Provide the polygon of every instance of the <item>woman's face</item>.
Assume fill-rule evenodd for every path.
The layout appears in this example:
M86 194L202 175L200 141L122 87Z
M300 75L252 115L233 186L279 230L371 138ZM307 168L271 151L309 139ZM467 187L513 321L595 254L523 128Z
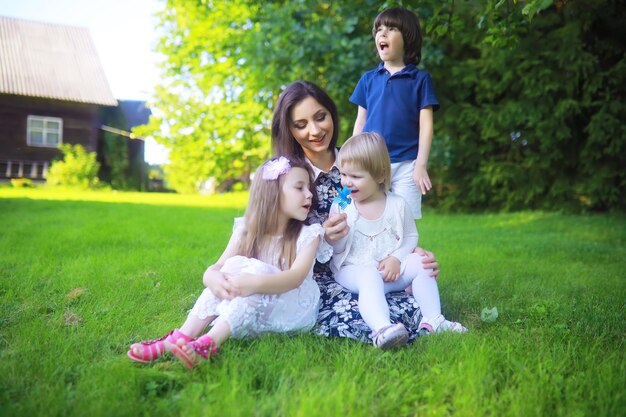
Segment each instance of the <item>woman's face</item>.
M302 148L305 155L311 160L315 159L315 154L327 153L334 133L334 125L330 111L316 100L312 97L307 97L292 108L290 118L289 128L292 135Z

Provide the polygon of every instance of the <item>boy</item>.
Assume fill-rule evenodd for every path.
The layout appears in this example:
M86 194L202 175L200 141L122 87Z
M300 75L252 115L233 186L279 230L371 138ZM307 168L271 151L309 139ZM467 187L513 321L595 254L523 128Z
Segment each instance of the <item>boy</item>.
M373 32L376 46L381 62L378 67L364 73L350 98L351 102L358 105L358 114L354 126L353 135L366 131L378 133L384 137L389 152L392 169L391 191L401 196L407 201L415 219L421 218L421 196L431 189L432 185L426 169L433 135L433 111L440 109L430 74L416 67L421 59L422 36L417 16L406 8L388 8L380 13L374 21Z

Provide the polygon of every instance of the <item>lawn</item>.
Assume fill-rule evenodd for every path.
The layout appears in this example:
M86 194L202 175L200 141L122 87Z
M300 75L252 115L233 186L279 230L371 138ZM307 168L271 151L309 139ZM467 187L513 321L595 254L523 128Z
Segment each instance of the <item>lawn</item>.
M443 270L439 281L444 314L468 326L470 333L421 337L404 349L385 353L354 341L324 338L308 334L297 336L272 335L249 341L228 341L218 357L191 373L169 357L149 366L132 363L125 356L130 343L158 336L179 325L202 289L201 274L217 258L229 238L233 217L243 214L247 194L208 196L98 192L80 193L50 190L0 188L0 416L126 416L149 415L207 416L622 416L626 407L626 217L622 215L572 215L536 212L474 215L441 214L425 208L425 218L418 222L421 245L435 252ZM500 315L492 322L480 320L482 309L496 307Z

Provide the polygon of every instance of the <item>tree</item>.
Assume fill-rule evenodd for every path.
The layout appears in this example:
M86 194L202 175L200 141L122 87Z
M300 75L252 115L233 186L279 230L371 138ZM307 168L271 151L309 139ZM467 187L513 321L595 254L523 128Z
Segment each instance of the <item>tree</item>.
M620 20L625 6L614 0L483 0L424 0L397 2L418 12L425 35L422 66L432 73L443 110L436 114L431 172L438 189L426 200L443 208L476 209L568 208L602 210L625 207L626 174L624 121L624 30ZM341 115L340 142L350 136L357 108L347 101L361 74L378 63L370 31L376 13L395 3L364 0L337 2L303 0L273 1L234 0L230 2L169 0L160 20L164 32L158 48L168 57L163 67L165 83L157 89L155 107L162 113L138 134L150 135L170 149L171 164L165 169L170 183L176 190L193 191L210 176L219 182L234 178L246 182L252 169L269 155L269 127L273 106L282 88L296 79L307 79L324 87L336 102Z
M504 1L509 7L491 8L488 16L460 11L456 16L463 21L445 37L436 41L442 59L430 67L444 83L437 84L443 110L435 124L438 134L434 158L435 176L444 184L437 192L438 203L448 208L541 209L605 210L625 208L626 174L622 168L626 163L626 129L622 121L626 113L624 80L626 63L622 48L625 32L619 21L625 7L616 1L579 1L573 2L555 2L530 20L523 14L529 5Z
M99 177L102 181L107 182L115 189L128 189L127 172L129 167L128 152L128 145L126 139L108 131L104 131L102 135L102 144L100 150L102 162L100 169ZM127 126L126 120L118 108L106 108L101 111L101 116L103 124L110 126L118 126L123 127Z
M170 0L160 18L165 32L157 49L168 57L164 65L164 84L156 90L156 102L150 106L161 110L161 117L153 116L148 126L135 130L138 135L150 135L170 149L170 164L165 169L170 184L179 191L194 192L208 177L215 177L218 182L235 177L247 182L250 172L270 155L269 127L274 104L282 88L296 79L307 79L316 82L333 94L343 114L355 113L355 107L348 102L348 97L359 76L354 66L364 69L363 56L373 49L369 36L363 37L363 32L369 32L371 15L377 11L378 3L374 1L353 2L350 7L321 2L304 1L288 2L283 1L263 2L245 1L219 2ZM351 123L344 121L341 125L343 139L351 130ZM364 18L352 15L352 7L360 11ZM373 54L368 65L373 65Z

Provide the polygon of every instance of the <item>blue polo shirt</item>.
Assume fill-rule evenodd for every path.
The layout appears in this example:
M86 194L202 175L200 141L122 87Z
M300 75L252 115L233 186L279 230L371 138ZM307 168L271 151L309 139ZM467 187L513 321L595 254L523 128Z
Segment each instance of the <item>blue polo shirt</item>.
M439 106L432 80L429 73L419 69L413 64L407 65L400 71L392 75L386 70L382 61L378 67L363 74L350 98L351 102L367 109L367 117L363 132L377 132L383 136L387 145L392 163L416 159L418 150L419 138L419 114L421 109L432 106L434 111L438 110Z

